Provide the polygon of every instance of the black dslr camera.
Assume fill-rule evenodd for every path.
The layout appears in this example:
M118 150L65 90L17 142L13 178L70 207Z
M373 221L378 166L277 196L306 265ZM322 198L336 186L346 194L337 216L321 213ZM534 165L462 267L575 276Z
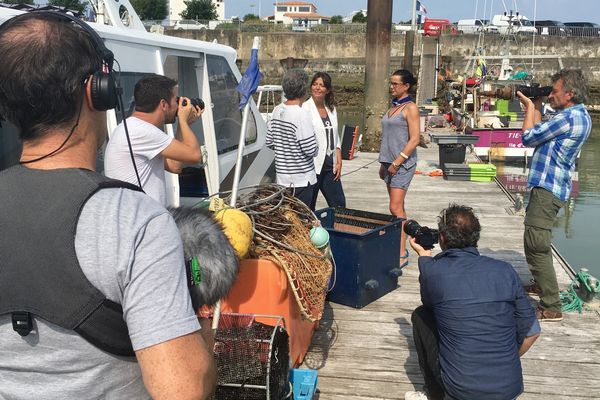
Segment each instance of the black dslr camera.
M414 220L407 220L404 225L404 232L408 235L415 238L417 244L421 246L426 250L432 249L439 239L439 231L436 229L432 229L426 226L422 226Z
M204 111L205 105L202 99L198 98L190 98L190 99L192 106L197 107ZM185 99L182 104L185 106L187 105L187 101ZM180 97L177 97L177 103L179 103L179 101Z

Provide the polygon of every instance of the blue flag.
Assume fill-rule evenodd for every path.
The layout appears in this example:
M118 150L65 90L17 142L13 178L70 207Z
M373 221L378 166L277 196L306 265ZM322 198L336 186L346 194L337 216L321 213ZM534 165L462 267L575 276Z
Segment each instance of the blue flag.
M258 58L258 49L254 48L251 51L250 62L241 80L236 89L241 95L239 109L242 109L248 102L252 94L255 93L263 74L259 71Z

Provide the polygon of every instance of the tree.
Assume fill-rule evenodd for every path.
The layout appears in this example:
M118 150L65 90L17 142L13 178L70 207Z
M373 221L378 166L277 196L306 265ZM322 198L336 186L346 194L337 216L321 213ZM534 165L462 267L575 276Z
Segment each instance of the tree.
M246 22L260 22L260 17L254 14L247 14L243 17L243 21Z
M167 16L168 12L168 7L167 0L131 0L131 3L141 20L163 20Z
M50 5L59 7L63 7L70 10L75 10L81 12L83 12L87 6L87 3L83 3L79 0L49 0L48 3Z
M191 0L187 1L183 0L186 7L184 11L180 13L180 16L185 19L204 20L213 20L217 19L217 14L216 7L211 0Z
M342 24L343 22L343 17L340 15L336 15L332 16L329 22L331 24Z
M367 18L362 12L361 10L354 15L352 19L352 23L365 23L367 22Z

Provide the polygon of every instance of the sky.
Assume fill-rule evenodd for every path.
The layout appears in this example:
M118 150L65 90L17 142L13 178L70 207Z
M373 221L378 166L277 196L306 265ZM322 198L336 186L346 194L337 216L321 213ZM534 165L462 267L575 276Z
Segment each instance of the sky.
M546 20L550 19L565 22L591 22L600 23L600 0L422 0L421 2L427 10L426 16L430 18L444 18L454 22L463 19L477 18L484 19L490 19L490 9L492 14L500 14L506 11L518 11L530 19ZM225 0L225 9L226 19L235 16L242 17L247 14L259 14L259 9L262 16L273 15L275 0ZM303 0L315 5L319 14L327 16L339 15L346 16L357 10L367 9L367 0ZM413 0L393 0L393 22L406 21L412 17L412 6Z

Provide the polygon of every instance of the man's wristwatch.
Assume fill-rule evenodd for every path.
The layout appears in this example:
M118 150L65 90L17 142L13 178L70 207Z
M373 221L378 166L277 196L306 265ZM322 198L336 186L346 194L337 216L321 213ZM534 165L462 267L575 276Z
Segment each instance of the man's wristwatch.
M400 165L399 163L398 165L395 161L391 163L392 165L396 170L399 169Z

